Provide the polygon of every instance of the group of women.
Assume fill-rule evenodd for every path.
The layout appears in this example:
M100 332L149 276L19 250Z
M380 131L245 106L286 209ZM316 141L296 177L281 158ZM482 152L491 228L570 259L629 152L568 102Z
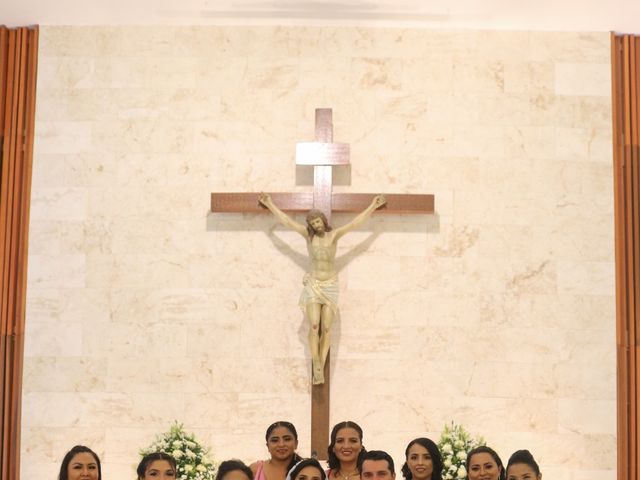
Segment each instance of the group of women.
M366 451L363 445L363 431L356 423L349 421L339 423L332 428L328 450L328 469L326 473L317 459L303 459L296 453L298 434L292 423L280 421L269 426L265 436L270 458L264 461L257 461L249 467L239 460L229 460L222 462L218 468L216 480L360 480L359 460ZM505 469L499 455L491 447L481 446L467 452L466 461L467 480L541 480L542 476L538 465L529 450L520 450L511 455ZM405 480L442 480L445 466L437 445L432 440L423 437L412 440L406 448L402 474ZM100 461L97 455L86 446L76 446L64 456L58 480L102 480ZM170 455L162 451L144 456L137 468L137 480L164 480L176 478L176 460Z

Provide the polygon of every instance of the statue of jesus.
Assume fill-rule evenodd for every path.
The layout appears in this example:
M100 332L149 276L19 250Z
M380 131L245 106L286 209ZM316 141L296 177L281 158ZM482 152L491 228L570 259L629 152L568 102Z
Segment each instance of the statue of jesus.
M313 384L324 384L324 366L330 346L330 329L337 313L338 284L335 260L338 240L345 234L364 223L375 210L385 205L386 201L383 195L376 195L370 205L350 222L343 226L333 229L329 225L325 216L320 210L311 210L306 217L307 226L297 222L277 207L269 194L261 193L258 201L271 211L283 225L299 233L305 238L311 262L311 270L303 277L303 290L298 303L305 313L309 326L309 343L312 360L312 370Z

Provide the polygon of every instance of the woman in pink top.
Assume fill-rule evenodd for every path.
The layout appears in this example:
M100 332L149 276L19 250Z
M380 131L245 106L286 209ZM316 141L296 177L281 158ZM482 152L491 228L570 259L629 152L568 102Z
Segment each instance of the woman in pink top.
M295 451L298 445L298 437L296 429L291 423L284 421L279 421L270 425L267 430L265 435L267 448L271 457L267 460L254 462L250 467L254 475L254 480L285 480L288 472L301 458Z

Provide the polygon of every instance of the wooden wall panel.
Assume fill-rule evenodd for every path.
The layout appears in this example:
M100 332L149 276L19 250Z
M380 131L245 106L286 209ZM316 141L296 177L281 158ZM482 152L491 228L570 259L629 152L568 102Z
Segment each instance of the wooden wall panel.
M618 479L635 480L639 478L640 440L638 425L638 416L640 412L640 192L640 127L639 123L640 105L640 36L611 34L612 54L613 143L614 165L616 276L617 359L618 437Z
M0 398L0 475L2 480L15 480L19 479L21 396L24 338L29 207L34 133L38 35L38 28L13 28L0 27L0 238Z

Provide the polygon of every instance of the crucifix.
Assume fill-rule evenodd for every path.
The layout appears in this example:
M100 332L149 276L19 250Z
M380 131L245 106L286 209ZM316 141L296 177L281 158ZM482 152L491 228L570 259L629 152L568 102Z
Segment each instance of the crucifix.
M296 150L296 164L314 167L314 187L312 193L276 193L259 195L255 193L211 193L211 211L218 213L259 213L271 210L282 222L304 235L304 227L289 218L284 212L297 213L314 209L323 213L329 223L333 212L362 212L349 224L353 227L384 204L384 208L378 211L389 214L432 214L434 210L434 196L425 194L385 194L383 200L370 194L332 194L333 167L349 165L349 144L333 143L332 109L323 108L315 110L315 142L298 143ZM326 461L326 447L329 442L330 357L326 346L324 365L320 372L313 371L318 362L313 361L312 368L314 379L312 387L311 426L311 450L313 456ZM341 233L338 227L336 235Z

